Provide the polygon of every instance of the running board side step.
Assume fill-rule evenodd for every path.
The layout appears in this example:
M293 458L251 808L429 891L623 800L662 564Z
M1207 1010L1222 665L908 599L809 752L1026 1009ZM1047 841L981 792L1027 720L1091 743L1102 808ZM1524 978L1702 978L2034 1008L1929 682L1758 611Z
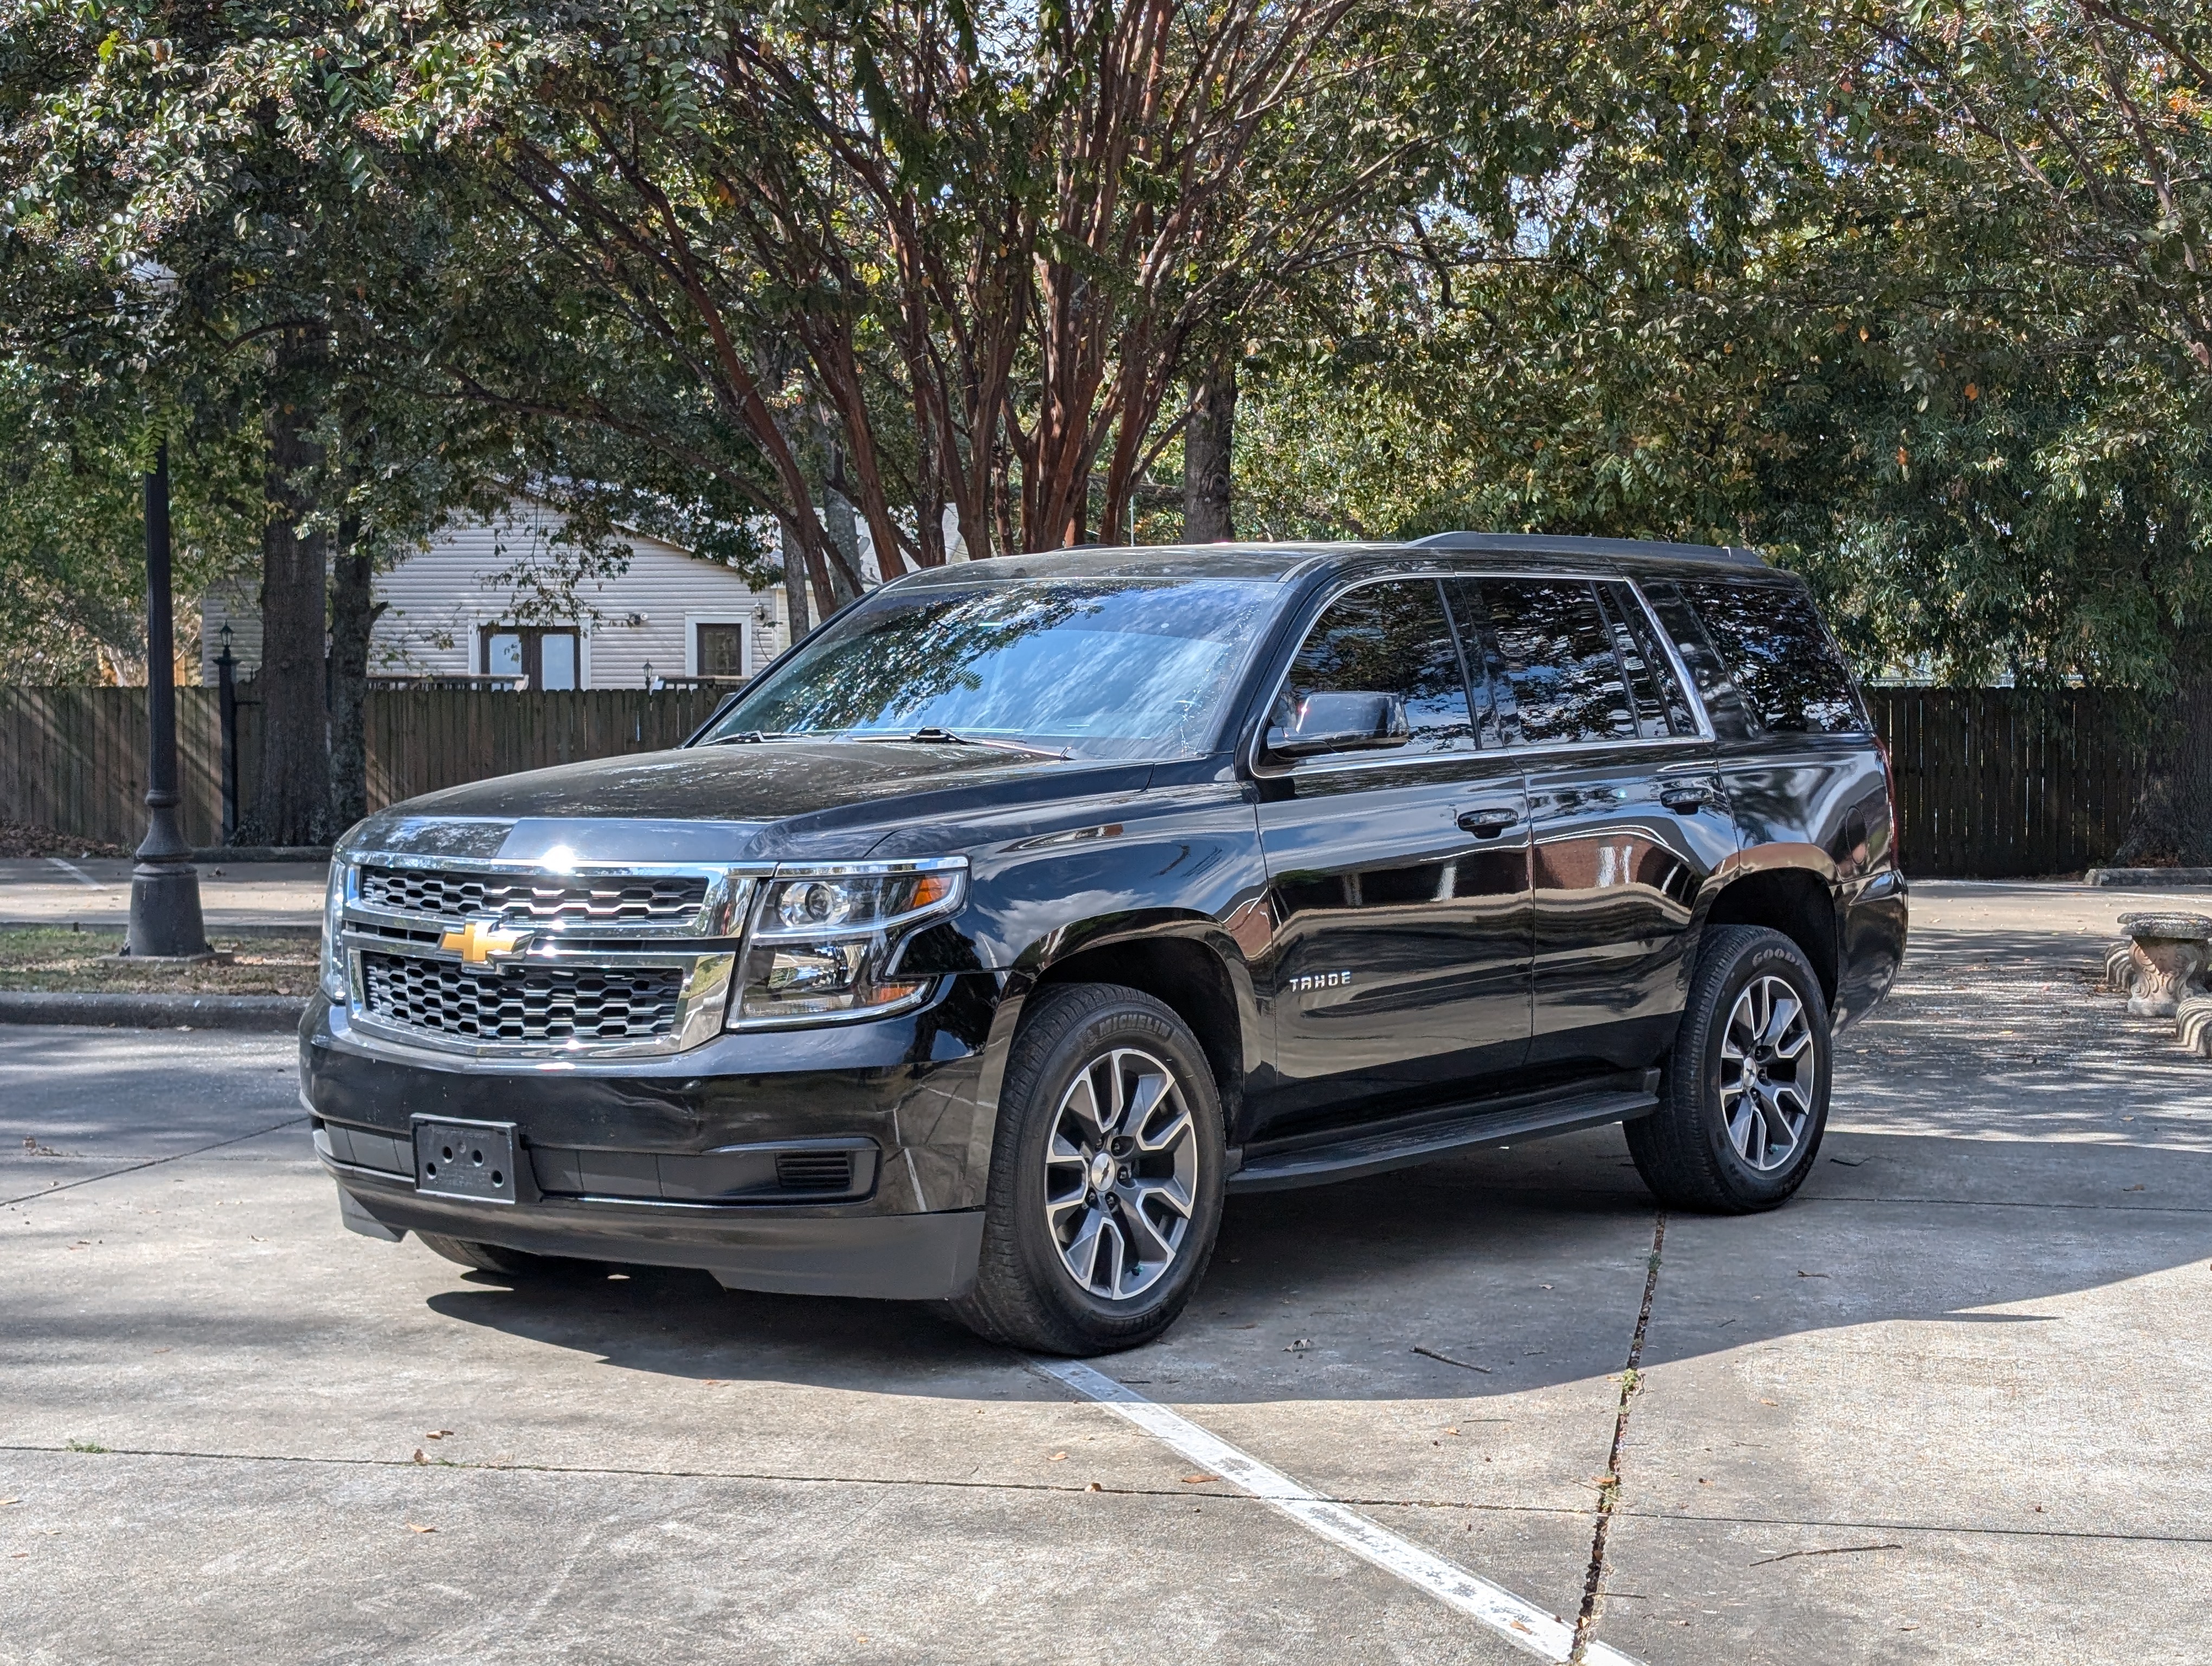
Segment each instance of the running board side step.
M1230 1193L1262 1192L1330 1183L1413 1165L1443 1156L1632 1120L1653 1113L1659 1104L1655 1085L1651 1088L1590 1094L1470 1114L1457 1119L1390 1133L1351 1137L1328 1144L1246 1157L1243 1165L1225 1180Z

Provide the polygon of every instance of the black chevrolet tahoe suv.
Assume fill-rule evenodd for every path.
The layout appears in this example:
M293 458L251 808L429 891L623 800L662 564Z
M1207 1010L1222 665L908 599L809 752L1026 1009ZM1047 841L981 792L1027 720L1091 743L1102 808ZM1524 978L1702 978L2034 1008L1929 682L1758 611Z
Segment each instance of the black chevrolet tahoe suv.
M1443 1154L1618 1122L1644 1180L1670 1207L1744 1212L1780 1204L1814 1163L1829 1104L1832 1033L1881 997L1907 932L1887 766L1847 669L1802 584L1746 551L1607 540L1450 534L1402 544L1080 550L942 567L880 587L786 653L680 749L540 770L435 793L373 815L343 840L331 866L321 991L302 1025L303 1091L349 1225L515 1278L574 1261L702 1268L732 1288L941 1300L981 1333L1028 1348L1082 1353L1138 1344L1171 1324L1205 1269L1229 1195L1360 1177Z

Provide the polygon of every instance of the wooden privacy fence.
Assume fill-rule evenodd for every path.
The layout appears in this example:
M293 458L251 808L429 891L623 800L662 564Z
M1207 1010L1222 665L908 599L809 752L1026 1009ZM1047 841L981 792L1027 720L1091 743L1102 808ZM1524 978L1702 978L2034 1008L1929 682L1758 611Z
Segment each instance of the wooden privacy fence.
M677 745L707 719L721 696L713 689L505 692L459 690L371 690L367 698L368 793L372 809L441 787L525 769ZM50 827L71 836L134 846L143 835L147 721L144 689L97 687L34 688L0 685L0 818ZM177 690L182 825L187 840L200 848L219 843L222 831L219 690L192 686ZM259 708L250 684L242 690L238 711L239 800L242 814L252 806L259 772Z
M2106 860L2118 844L2143 770L2142 751L2123 727L2118 701L2098 690L1874 689L1867 698L1896 766L1907 871L1923 876L1993 878L2076 872ZM674 746L703 722L720 697L714 689L507 692L464 689L373 690L368 697L368 798L373 808L447 786L540 766ZM44 824L74 836L134 845L144 830L145 696L143 689L0 687L0 818ZM189 687L177 691L184 829L194 845L216 844L221 835L220 730L216 690ZM239 708L240 805L250 807L258 770L258 710L249 686ZM2197 734L2212 736L2212 688L2195 693Z
M1970 690L1876 687L1864 690L1877 729L1889 746L1896 778L1905 871L1925 877L1998 878L2076 873L2106 860L2120 842L2145 768L2142 749L2123 724L2118 699L2101 690Z

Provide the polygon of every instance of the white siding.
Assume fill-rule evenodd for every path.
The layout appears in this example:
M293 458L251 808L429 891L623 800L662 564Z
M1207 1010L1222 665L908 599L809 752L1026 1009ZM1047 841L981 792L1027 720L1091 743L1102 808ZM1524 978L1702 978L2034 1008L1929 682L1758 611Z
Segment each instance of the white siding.
M375 576L375 599L386 605L372 638L371 671L383 674L479 672L479 628L514 619L515 589L509 576L519 565L550 562L558 553L545 542L563 521L560 514L529 499L518 499L491 522L472 517L450 521L426 549ZM582 636L581 683L586 687L643 687L648 662L658 677L696 674L695 626L704 622L747 624L750 671L762 667L786 642L780 589L756 593L733 569L698 559L661 540L634 533L631 559L623 575L578 586L576 593L588 612L578 620L532 619L532 623L574 623ZM234 627L233 649L244 672L258 665L260 641L256 587L249 582L209 592L202 599L204 678L211 684L217 634L226 620Z

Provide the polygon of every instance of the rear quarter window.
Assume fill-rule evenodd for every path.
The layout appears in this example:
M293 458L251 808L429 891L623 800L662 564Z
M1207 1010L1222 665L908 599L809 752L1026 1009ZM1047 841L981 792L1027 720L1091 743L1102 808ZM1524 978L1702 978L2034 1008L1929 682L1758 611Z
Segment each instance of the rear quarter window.
M1709 638L1752 714L1769 731L1785 733L1858 733L1869 727L1850 672L1822 623L1809 595L1791 586L1686 581L1680 587L1697 611Z

